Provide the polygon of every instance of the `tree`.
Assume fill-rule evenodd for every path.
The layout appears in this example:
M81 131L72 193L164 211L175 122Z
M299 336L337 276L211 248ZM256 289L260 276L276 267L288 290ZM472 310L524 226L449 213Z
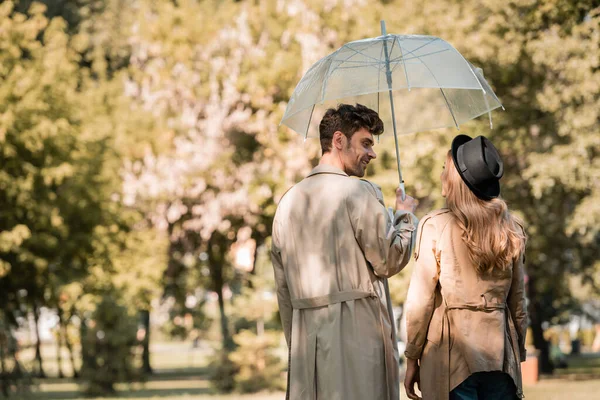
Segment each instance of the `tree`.
M0 280L2 308L12 314L22 312L22 297L17 292L26 293L24 299L35 315L47 299L54 299L50 283L65 282L86 275L86 256L92 252L97 239L96 228L100 225L111 225L111 202L103 190L106 176L101 173L105 160L97 155L108 154L106 139L99 135L79 134L83 123L81 111L77 109L80 98L78 89L86 75L77 70L76 57L64 32L64 22L58 18L49 21L43 16L44 8L41 4L33 4L27 15L13 12L13 3L9 1L0 5L0 16L3 22L2 38L5 48L1 55L2 69L2 88L0 93L1 133L2 150L0 158L2 164L0 197L3 203L1 223L0 256L2 273ZM39 374L43 375L38 339L36 352L39 364Z
M268 62L266 51L275 51L270 32L259 30L249 19L255 9L251 5L218 7L211 3L182 2L179 6L166 3L143 7L140 15L147 21L132 42L131 94L145 107L153 109L169 128L162 136L170 137L166 150L155 152L149 149L141 165L134 165L127 176L127 187L131 188L133 201L146 209L157 226L168 231L171 242L171 258L166 278L171 282L180 282L179 276L194 269L205 270L209 273L204 279L208 288L218 294L224 349L232 346L222 289L229 284L234 285L238 277L230 249L239 240L238 231L249 228L251 234L243 240L254 241L256 249L269 235L270 223L274 210L273 192L282 183L289 186L299 170L306 169L307 163L284 157L303 153L303 149L282 146L280 155L271 148L279 135L276 120L281 112L272 97L281 96L276 76L269 76L271 88L261 87L268 74L261 67ZM218 22L226 22L234 11L240 12L233 26L221 27ZM203 17L202 32L198 31L198 15ZM287 176L281 178L276 171L287 170ZM268 13L263 6L255 6L262 14ZM283 70L277 74L285 77Z
M86 317L70 298L74 282L83 281L96 269L112 272L121 250L127 247L127 233L138 218L136 212L124 208L121 202L119 169L121 165L119 145L136 138L129 132L137 117L124 118L129 110L121 81L109 79L103 52L87 59L88 64L81 64L81 51L85 36L81 34L67 35L65 22L59 16L50 20L45 17L46 7L34 2L25 14L15 11L13 2L4 2L0 7L3 42L0 95L0 137L1 147L0 196L3 206L0 212L0 302L9 322L16 325L16 317L31 311L36 319L41 306L58 309L63 332L77 311L85 323ZM36 351L39 375L44 375L38 339Z

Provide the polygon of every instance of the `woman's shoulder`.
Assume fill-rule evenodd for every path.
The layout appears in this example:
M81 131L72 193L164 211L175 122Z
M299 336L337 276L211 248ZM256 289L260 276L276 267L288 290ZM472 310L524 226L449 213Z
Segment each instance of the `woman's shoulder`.
M432 224L436 225L440 223L446 223L452 219L452 214L448 208L443 208L441 209L433 210L426 214L421 220L422 225L428 224Z
M420 220L415 249L415 260L417 260L419 256L421 247L423 242L431 244L436 243L444 231L444 229L453 218L453 216L449 209L444 208L429 212Z

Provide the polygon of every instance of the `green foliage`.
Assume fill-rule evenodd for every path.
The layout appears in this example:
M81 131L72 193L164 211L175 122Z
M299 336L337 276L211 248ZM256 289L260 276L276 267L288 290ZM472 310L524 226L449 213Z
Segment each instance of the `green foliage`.
M83 363L81 372L81 376L86 386L86 393L92 395L100 395L115 392L114 384L118 382L129 382L140 379L132 364L133 355L132 349L137 343L135 335L136 329L136 317L131 315L127 308L118 301L118 293L108 292L100 297L95 309L88 320L84 321L82 340Z
M10 328L10 324L7 323L4 313L0 311L0 397L4 398L8 398L16 395L25 397L30 394L32 383L32 376L22 364L18 356L19 345Z
M121 200L121 156L136 154L120 147L138 138L131 132L141 126L137 120L144 112L131 117L121 78L115 80L115 65L106 62L102 48L111 42L99 32L111 26L101 24L116 8L107 6L96 11L101 14L93 28L84 17L71 27L60 17L47 18L55 13L38 2L24 9L25 2L19 3L19 10L9 1L0 5L1 66L0 71L0 199L3 205L0 211L0 303L14 325L16 317L42 305L60 310L61 324L68 325L76 315L85 321L96 308L97 295L105 295L108 289L115 297L124 293L129 298L130 312L137 311L136 307L147 308L158 287L156 268L147 267L161 257L148 252L149 246L160 252L160 238L140 226L140 213L125 207ZM105 329L105 335L121 335L120 330ZM95 37L96 42L86 44L86 35ZM81 4L81 16L85 16L87 5ZM135 326L130 324L131 334L135 335Z

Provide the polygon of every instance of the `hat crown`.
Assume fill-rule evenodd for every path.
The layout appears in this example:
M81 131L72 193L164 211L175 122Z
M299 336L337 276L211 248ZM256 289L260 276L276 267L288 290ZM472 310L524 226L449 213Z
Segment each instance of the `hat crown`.
M489 200L499 196L500 192L499 181L503 174L503 163L497 150L491 142L483 136L479 136L473 139L465 135L459 135L453 140L452 147L452 154L455 165L462 179L473 193L478 197L485 200Z

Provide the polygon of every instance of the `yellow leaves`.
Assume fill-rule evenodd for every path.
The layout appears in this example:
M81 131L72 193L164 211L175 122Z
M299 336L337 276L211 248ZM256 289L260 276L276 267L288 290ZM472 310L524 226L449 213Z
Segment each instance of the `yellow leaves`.
M45 258L35 257L33 261L33 264L38 273L41 274L46 270L48 266L48 262Z
M53 227L59 227L64 224L63 218L58 214L59 210L55 208L54 207L53 212L50 218L50 222Z
M20 224L15 226L12 230L4 231L0 232L0 252L6 253L13 250L18 247L22 245L23 242L31 237L31 232L27 226L22 224Z
M87 33L85 32L74 35L71 39L71 44L74 50L80 53L84 52L91 45L92 37Z
M0 18L2 19L6 18L10 16L14 8L14 2L10 0L8 0L1 3L0 4Z
M47 10L47 6L45 4L38 2L33 2L30 7L28 11L29 15L44 15Z
M44 180L44 184L48 186L54 185L58 185L62 184L65 180L74 176L75 172L74 166L71 163L64 162L55 167L42 168L41 172Z
M7 275L11 270L11 264L5 261L1 260L0 261L0 278L1 278Z

